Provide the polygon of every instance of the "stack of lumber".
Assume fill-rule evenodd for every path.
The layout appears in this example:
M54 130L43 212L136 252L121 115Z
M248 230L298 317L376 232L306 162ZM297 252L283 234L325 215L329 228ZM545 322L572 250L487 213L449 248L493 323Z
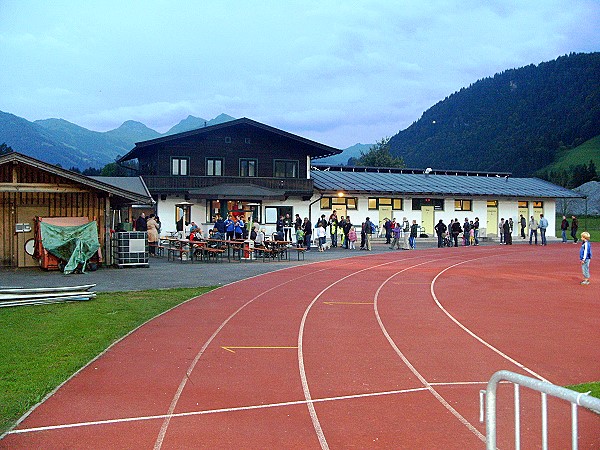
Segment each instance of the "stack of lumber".
M0 308L7 307L33 305L38 305L54 303L78 301L86 301L95 297L97 293L88 291L96 285L94 283L89 285L58 287L32 288L0 288Z

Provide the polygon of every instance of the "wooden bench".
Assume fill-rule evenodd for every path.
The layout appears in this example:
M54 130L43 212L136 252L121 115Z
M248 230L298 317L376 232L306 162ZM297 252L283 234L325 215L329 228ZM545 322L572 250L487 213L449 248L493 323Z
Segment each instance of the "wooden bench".
M290 250L295 250L297 253L297 257L299 262L300 260L300 255L302 255L302 260L305 260L305 255L306 249L303 247L294 247Z
M173 259L171 260L175 261L176 254L182 263L184 259L183 255L185 254L189 260L193 261L193 254L190 250L186 248L176 247L168 247L167 249L168 255L167 253L168 259L169 260Z
M150 242L149 247L155 249L155 251L154 255L158 257L160 257L164 256L164 252L166 248L165 246L153 243L151 243Z
M201 250L202 257L204 261L209 262L211 257L213 257L215 261L216 263L220 257L222 263L223 257L226 251L224 249L209 247L203 247Z

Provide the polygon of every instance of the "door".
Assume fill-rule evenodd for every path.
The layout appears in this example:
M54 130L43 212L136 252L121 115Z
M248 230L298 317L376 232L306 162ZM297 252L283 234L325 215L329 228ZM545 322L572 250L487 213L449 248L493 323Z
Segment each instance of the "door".
M338 205L334 204L331 212L336 211L338 219L339 220L343 215L345 218L347 210L346 205Z
M489 237L490 235L497 236L498 234L499 227L498 216L498 207L487 207L487 222L486 233Z
M421 206L421 221L422 233L426 233L432 236L434 231L434 206Z
M35 216L44 216L48 213L47 208L34 207L28 206L19 206L17 209L17 219L16 223L21 224L25 224L25 229L29 228L30 231L15 233L16 237L17 267L32 267L40 265L32 256L34 233L34 222Z
M544 213L543 207L534 207L533 210L533 215L536 221L539 223L540 217L540 215Z
M385 230L383 227L384 219L387 218L391 220L393 218L392 216L393 212L391 206L380 206L379 209L379 222L378 235L381 236L385 236Z

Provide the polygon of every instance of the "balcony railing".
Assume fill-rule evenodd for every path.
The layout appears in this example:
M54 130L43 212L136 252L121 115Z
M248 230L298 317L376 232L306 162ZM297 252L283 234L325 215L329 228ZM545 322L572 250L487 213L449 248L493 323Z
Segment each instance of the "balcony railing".
M270 189L284 191L286 195L293 194L297 194L312 195L313 189L313 179L281 178L245 177L185 176L148 176L144 175L143 179L150 191L181 191L208 187L223 184L250 184Z

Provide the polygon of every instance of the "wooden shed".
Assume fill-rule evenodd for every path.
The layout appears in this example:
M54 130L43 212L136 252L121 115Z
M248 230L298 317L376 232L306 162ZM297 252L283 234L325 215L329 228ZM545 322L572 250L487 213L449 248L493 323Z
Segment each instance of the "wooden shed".
M38 262L31 256L31 246L34 235L34 222L36 217L87 217L90 221L97 220L99 239L105 262L110 252L110 230L113 211L128 208L134 204L152 204L153 201L140 178L139 182L145 192L124 189L35 159L16 152L12 152L0 156L0 267L22 267L37 266Z

